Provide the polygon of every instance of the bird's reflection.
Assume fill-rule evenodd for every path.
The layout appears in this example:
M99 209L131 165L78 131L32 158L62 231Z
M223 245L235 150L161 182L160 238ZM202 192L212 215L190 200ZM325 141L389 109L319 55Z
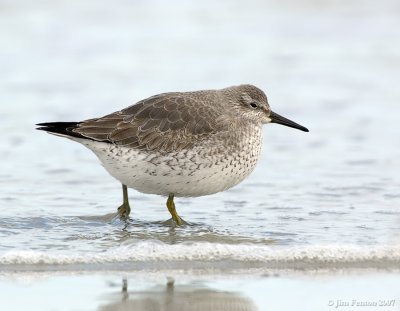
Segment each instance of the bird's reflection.
M100 307L98 311L126 311L130 310L141 311L201 311L205 310L222 311L255 311L256 307L250 299L243 297L240 293L219 291L193 284L189 285L175 285L173 279L169 279L166 285L155 286L145 291L128 291L128 282L125 278L122 283L122 291L118 295L111 298L112 302Z

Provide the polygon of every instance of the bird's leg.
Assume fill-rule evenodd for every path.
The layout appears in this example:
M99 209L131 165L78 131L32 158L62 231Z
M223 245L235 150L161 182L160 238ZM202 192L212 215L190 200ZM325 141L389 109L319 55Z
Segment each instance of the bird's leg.
M118 208L118 215L122 218L127 219L129 216L131 210L129 205L128 194L127 186L126 185L122 185L123 195L123 204L119 207Z
M179 226L183 225L184 222L183 221L177 213L175 207L174 200L173 202L174 196L173 194L170 194L168 197L166 205L171 215L174 222Z
M123 279L122 291L123 297L123 301L125 301L129 298L128 289L128 282L126 278Z

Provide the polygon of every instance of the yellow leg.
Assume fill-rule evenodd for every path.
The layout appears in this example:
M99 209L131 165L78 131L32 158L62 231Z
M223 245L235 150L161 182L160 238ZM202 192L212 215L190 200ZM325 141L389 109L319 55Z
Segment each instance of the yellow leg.
M127 187L126 185L122 185L123 193L123 204L119 207L118 208L118 213L121 218L127 219L129 216L131 210L130 207L128 197L128 192Z
M171 215L174 222L179 226L183 225L183 222L179 215L178 215L176 211L175 206L173 199L174 199L174 195L172 194L171 193L168 197L167 202L167 207Z

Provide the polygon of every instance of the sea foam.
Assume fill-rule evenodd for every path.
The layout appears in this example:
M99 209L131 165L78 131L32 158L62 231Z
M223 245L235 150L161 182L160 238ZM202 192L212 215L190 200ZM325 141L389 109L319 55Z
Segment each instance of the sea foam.
M102 252L83 253L79 252L60 253L48 251L18 250L7 251L0 255L0 267L27 265L61 265L119 264L166 265L176 264L182 267L186 266L195 267L202 263L208 263L210 267L222 261L229 263L239 263L244 266L258 266L287 269L313 268L358 267L379 268L400 267L400 245L368 246L342 245L302 246L290 247L247 244L222 244L205 242L176 244L174 245L150 241L115 247Z

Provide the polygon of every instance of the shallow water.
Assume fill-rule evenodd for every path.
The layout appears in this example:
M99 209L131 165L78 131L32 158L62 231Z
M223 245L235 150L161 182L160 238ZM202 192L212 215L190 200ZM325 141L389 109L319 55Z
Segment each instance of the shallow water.
M0 270L187 269L226 271L241 269L308 269L354 267L383 268L398 267L400 260L400 168L399 127L400 11L397 1L371 2L347 1L343 3L329 2L319 5L310 1L254 1L245 5L239 1L204 2L196 4L156 1L157 5L143 2L132 3L120 0L112 6L100 1L37 2L3 1L0 7L0 55L0 117L2 133L0 140ZM121 202L121 186L102 169L94 155L78 144L33 130L36 122L86 119L120 109L144 97L167 91L217 88L240 83L252 83L265 90L275 111L308 127L310 134L275 125L266 125L263 153L255 172L244 182L231 190L211 196L176 201L178 211L190 225L176 229L164 223L169 218L164 198L130 191L133 218L127 223L114 219L112 214Z

